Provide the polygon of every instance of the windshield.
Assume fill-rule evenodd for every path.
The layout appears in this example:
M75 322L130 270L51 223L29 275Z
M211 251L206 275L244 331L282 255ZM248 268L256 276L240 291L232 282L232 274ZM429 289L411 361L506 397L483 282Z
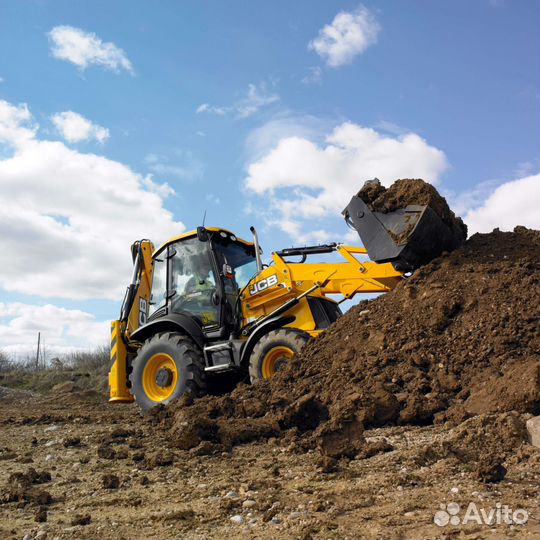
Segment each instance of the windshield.
M207 244L201 242L195 237L178 242L173 245L175 252L171 262L171 276L170 287L174 293L171 303L173 311L179 313L187 313L199 319L202 326L213 325L219 323L219 310L212 298L216 290L216 281L208 251Z

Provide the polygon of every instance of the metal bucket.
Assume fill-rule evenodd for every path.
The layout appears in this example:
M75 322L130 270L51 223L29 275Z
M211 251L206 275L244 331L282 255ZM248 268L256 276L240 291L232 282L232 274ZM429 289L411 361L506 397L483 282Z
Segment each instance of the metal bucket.
M449 226L444 223L437 213L428 206L412 205L389 213L372 212L363 200L357 196L353 196L350 202L342 212L347 223L357 231L371 260L380 263L390 262L396 270L403 272L409 272L429 262L443 252L455 249L463 243L464 239L457 231L453 231Z

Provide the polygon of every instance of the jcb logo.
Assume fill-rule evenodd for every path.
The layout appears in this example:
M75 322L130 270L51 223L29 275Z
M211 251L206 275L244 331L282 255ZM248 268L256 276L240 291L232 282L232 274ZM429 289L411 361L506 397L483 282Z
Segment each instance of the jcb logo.
M269 288L278 283L278 278L275 274L254 284L250 287L249 292L250 295L254 295Z
M141 297L139 300L139 325L142 326L147 323L147 303L146 299Z

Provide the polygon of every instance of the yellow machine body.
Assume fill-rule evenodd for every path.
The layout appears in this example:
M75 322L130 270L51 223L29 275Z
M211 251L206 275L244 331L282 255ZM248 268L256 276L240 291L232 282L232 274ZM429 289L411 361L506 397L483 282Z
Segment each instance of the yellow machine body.
M380 264L370 261L360 261L368 254L364 248L337 244L333 249L343 261L322 263L290 262L279 252L272 253L272 264L262 269L239 293L241 319L238 330L239 340L247 340L249 334L246 329L271 315L293 299L299 300L285 313L295 319L284 327L303 331L315 338L325 330L318 328L308 301L309 297L323 298L335 303L339 300L352 299L357 293L382 293L392 290L403 278L403 274L395 270L391 263ZM131 338L132 334L147 322L148 306L151 298L153 271L153 257L170 244L198 236L198 231L192 231L173 238L155 250L151 242L145 239L132 245L134 256L134 275L124 303L130 309L124 309L120 319L111 323L111 354L112 366L109 374L110 402L132 402L133 398L129 386L129 361L136 356L141 343ZM207 227L208 232L232 234L224 229ZM235 237L235 241L253 248L255 244Z
M241 303L245 324L268 315L287 301L313 289L309 296L325 298L329 295L339 295L341 300L353 298L357 293L381 293L391 291L403 277L402 273L396 271L390 263L380 264L369 262L362 262L354 255L366 255L366 250L361 247L338 245L336 251L345 260L334 263L290 263L277 253L272 254L274 264L264 269L250 284L241 297ZM314 337L323 332L317 328L306 296L288 313L295 316L295 321L285 326L305 331Z

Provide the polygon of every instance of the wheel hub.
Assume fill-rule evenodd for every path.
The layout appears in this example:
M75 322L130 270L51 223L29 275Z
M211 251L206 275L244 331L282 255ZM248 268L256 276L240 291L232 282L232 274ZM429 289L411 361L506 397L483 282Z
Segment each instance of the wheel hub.
M167 368L160 368L156 374L156 383L159 387L163 388L171 385L173 380L173 374L171 370Z
M268 351L262 362L261 373L263 378L267 379L274 375L278 371L284 367L286 363L290 361L294 356L294 351L290 348L286 346L277 346Z

